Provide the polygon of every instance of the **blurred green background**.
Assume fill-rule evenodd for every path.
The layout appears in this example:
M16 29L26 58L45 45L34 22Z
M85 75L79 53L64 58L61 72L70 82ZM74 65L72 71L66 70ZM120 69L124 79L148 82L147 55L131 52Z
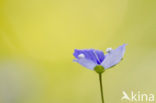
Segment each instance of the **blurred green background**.
M123 62L113 68L106 71L103 75L103 83L105 99L105 103L121 103L122 91L126 91L129 95L131 91L145 93L149 94L150 93L156 94L156 80L155 82L156 74L156 28L156 0L0 0L0 103L101 103L98 76L95 72L87 69L72 61L74 58L72 54L74 49L93 48L105 51L106 48L110 47L115 48L124 43L127 43L126 51Z

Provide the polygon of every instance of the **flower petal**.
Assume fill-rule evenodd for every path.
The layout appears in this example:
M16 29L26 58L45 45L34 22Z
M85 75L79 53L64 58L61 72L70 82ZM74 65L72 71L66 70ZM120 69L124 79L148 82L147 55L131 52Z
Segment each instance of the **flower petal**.
M80 54L84 54L86 59L90 60L95 63L97 64L101 64L104 59L104 55L103 51L101 51L93 49L87 49L81 50L75 49L75 51L73 55L76 57L74 58L80 59L78 57Z
M104 60L101 64L105 69L109 68L119 63L123 57L124 56L125 48L126 44L122 44L124 45L118 47L117 49L113 50L109 53L105 55L105 59Z
M77 62L81 65L89 69L93 70L94 68L97 64L90 60L84 58L82 59L77 59L73 61L76 62Z
M105 58L103 51L97 50L95 50L95 52L97 56L98 60L99 58L100 63L98 64L101 64Z

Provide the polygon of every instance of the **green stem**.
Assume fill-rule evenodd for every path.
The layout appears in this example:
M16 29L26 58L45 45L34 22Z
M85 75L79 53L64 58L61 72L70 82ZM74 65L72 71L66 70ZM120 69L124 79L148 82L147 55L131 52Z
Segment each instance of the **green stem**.
M102 103L104 103L104 98L103 91L102 78L102 73L99 73L99 80L100 84L101 96Z

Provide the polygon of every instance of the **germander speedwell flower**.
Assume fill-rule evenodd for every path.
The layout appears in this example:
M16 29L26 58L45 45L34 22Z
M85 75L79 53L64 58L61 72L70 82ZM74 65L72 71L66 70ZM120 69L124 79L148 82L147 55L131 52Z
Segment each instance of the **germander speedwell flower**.
M101 91L102 103L104 103L103 93L102 86L102 75L101 75L105 70L114 66L119 63L122 59L124 55L125 51L125 48L126 44L124 44L122 45L117 48L113 50L112 48L107 48L106 50L107 54L105 55L104 56L104 52L99 50L91 49L87 49L81 50L75 49L74 54L72 55L74 55L76 59L73 61L77 62L83 66L89 69L94 70L99 74L100 85Z

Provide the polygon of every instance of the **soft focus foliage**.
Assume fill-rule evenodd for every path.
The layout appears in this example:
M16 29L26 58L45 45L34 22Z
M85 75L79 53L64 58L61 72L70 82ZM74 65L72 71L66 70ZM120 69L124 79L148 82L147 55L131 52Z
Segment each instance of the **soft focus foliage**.
M119 44L127 43L126 52L124 59L121 63L103 74L104 92L106 103L121 103L120 99L122 95L122 91L137 91L139 90L143 92L156 94L156 84L155 80L156 66L155 62L156 60L156 16L156 0L0 0L0 80L0 103L99 103L100 101L98 77L96 73L87 69L84 69L79 65L72 62L73 57L72 54L75 47L80 49L87 48L93 48L103 50L108 47L116 48Z

